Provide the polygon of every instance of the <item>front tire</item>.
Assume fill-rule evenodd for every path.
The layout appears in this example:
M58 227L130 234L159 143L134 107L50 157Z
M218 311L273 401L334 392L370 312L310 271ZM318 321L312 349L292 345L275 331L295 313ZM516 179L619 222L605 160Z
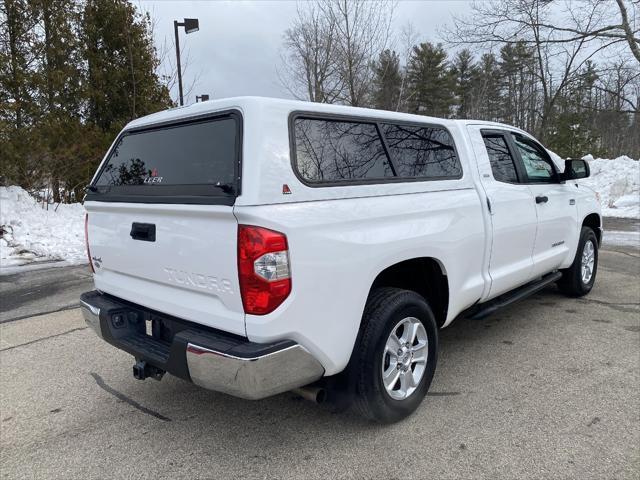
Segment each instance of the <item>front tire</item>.
M436 368L438 344L438 330L434 315L423 297L412 291L386 287L374 290L368 299L363 318L363 324L359 342L354 350L356 381L356 408L367 418L384 423L396 422L410 415L421 403L429 388Z
M598 261L598 242L594 231L588 227L582 227L580 238L575 258L571 266L562 272L563 275L558 284L559 289L568 296L577 297L583 296L590 292L594 285L597 271Z

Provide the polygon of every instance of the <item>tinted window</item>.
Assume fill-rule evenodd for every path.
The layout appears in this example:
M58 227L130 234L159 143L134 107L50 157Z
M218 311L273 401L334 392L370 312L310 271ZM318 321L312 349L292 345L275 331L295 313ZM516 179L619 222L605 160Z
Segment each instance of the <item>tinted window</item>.
M547 155L540 150L534 143L518 135L513 135L514 141L522 160L529 181L534 182L550 182L555 181L555 172Z
M518 179L514 162L504 137L502 136L483 136L483 138L489 158L493 175L495 180L503 182L517 183Z
M448 131L442 128L383 124L382 130L387 142L391 156L398 171L398 177L423 177L427 178L458 177L462 175L462 169L454 148L453 141Z
M154 187L196 185L235 185L236 176L237 152L236 142L238 131L237 119L227 117L225 118L151 130L124 135L112 151L103 170L94 185L115 187L122 186L150 186Z
M301 176L306 180L313 182L332 182L345 180L376 179L394 176L375 125L361 123L315 119L299 118L295 120L294 129L297 168Z

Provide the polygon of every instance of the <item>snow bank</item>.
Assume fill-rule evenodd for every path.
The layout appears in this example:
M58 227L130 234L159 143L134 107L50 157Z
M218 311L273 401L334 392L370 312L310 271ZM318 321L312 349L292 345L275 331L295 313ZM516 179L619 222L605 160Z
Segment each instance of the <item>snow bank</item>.
M36 261L57 260L65 260L67 264L77 264L86 262L84 239L84 207L80 204L60 204L55 212L55 205L49 205L48 211L24 190L20 187L12 186L10 187L0 187L0 227L2 231L0 239L0 269L22 265Z
M624 156L613 159L594 159L590 154L582 158L588 161L590 168L590 177L579 181L579 183L587 186L599 193L603 216L631 218L640 218L640 161Z

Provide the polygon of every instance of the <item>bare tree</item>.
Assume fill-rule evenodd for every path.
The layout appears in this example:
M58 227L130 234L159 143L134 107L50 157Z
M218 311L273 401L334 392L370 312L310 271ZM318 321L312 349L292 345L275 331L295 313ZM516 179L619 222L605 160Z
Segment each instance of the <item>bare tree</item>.
M590 0L578 3L569 0L563 5L543 0L495 0L487 2L477 2L472 5L470 15L455 18L454 26L444 31L444 36L449 43L459 45L475 45L485 49L494 46L523 44L532 47L535 63L535 75L538 80L542 100L540 109L536 113L539 120L536 130L544 140L558 100L579 77L579 73L588 61L605 49L628 41L622 24L610 25L612 18L612 1ZM626 23L634 35L638 32L633 30L627 18Z
M343 85L340 100L352 106L363 106L366 102L371 82L373 77L372 64L380 52L385 49L390 38L393 13L396 5L395 0L320 0L319 9L329 21L335 25L337 61L338 72Z
M577 1L567 1L559 16L553 21L544 22L540 26L552 32L553 36L543 41L551 43L571 43L584 40L606 46L622 43L626 43L635 59L640 63L640 3L636 0L616 0L616 6L614 7L612 0L579 0Z
M403 67L402 77L398 102L396 106L396 111L405 110L407 109L407 103L411 94L406 84L406 71L410 61L414 46L418 43L419 36L412 22L407 22L402 28L400 33L401 53L401 60Z
M620 13L621 27L624 33L625 38L636 60L640 63L640 38L638 38L638 33L640 30L639 20L640 12L636 12L636 8L640 8L637 1L631 4L632 11L635 12L634 19L636 24L632 28L629 18L626 6L623 0L616 0Z
M303 9L298 5L297 17L293 26L285 31L284 38L284 50L281 54L283 67L278 72L278 76L287 90L297 98L303 98L314 102L333 103L339 96L342 86L341 78L338 74L336 44L336 25L333 19L326 16L315 4Z
M282 67L278 72L280 80L288 91L298 98L306 98L312 101L330 103L338 102L356 106L364 106L370 97L371 83L374 75L372 66L379 53L385 49L390 38L392 17L396 0L316 0L312 2L298 4L298 15L292 27L285 32L282 57Z

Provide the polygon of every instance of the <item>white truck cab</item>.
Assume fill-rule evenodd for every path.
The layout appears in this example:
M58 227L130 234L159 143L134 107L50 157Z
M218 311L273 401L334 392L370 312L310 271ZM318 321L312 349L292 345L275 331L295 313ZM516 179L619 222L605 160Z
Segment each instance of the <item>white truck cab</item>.
M397 421L417 408L429 387L436 365L438 330L460 316L482 317L553 282L569 295L583 295L592 290L603 223L594 191L574 182L590 173L584 160L568 160L560 166L532 136L511 126L487 122L443 119L394 112L266 98L244 97L205 102L132 120L117 137L92 180L85 199L87 246L96 289L80 298L85 319L103 339L135 356L134 376L161 378L165 371L207 388L254 400L297 388L306 395L347 391L363 414L378 421Z

